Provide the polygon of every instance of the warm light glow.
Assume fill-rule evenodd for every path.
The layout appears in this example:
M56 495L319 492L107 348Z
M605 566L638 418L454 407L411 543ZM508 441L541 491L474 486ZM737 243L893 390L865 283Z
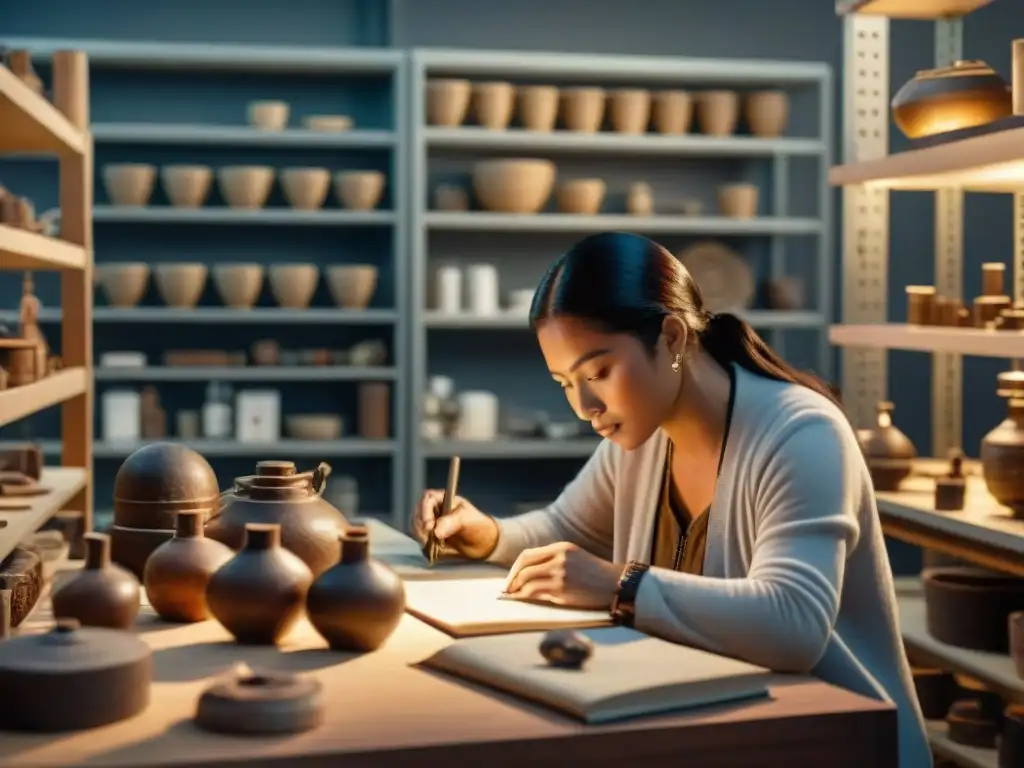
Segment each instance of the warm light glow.
M945 187L961 188L976 191L1007 192L1024 191L1024 157L1016 161L931 175L910 176L902 178L881 178L866 182L867 186L878 188L912 190L932 190ZM1020 150L1024 155L1024 144Z

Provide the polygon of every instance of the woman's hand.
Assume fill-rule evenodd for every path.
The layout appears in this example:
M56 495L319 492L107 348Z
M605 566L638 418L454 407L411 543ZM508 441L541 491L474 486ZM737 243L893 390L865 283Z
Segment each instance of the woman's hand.
M523 551L510 569L505 591L509 597L520 599L542 600L565 606L586 609L610 609L623 570L622 566L599 558L571 543L559 542L553 544Z
M496 521L483 513L464 498L456 496L450 512L442 517L438 517L444 494L443 490L432 489L425 492L413 517L413 532L418 541L423 545L432 531L444 543L446 551L453 551L465 558L475 560L486 559L494 550L498 542L499 529Z

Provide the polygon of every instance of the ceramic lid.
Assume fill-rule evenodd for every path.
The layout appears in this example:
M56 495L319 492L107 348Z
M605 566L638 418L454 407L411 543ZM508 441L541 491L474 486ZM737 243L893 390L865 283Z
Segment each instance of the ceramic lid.
M220 499L220 490L216 476L209 462L197 452L177 443L157 442L143 447L134 452L123 462L116 475L113 495L115 500L170 503L186 501L203 501Z
M58 619L55 627L49 633L17 636L0 642L0 672L9 671L20 673L56 674L106 669L132 665L153 655L149 645L132 633L119 630L93 627L81 627L77 621L69 619Z
M999 78L998 73L984 61L978 60L961 60L955 62L950 66L918 71L915 76L916 80L957 77L976 76L992 76Z

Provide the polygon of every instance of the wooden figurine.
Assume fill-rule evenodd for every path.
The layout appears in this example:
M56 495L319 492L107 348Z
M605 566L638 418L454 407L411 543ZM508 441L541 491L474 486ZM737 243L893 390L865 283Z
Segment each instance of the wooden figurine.
M934 506L937 511L958 511L963 510L965 501L966 481L963 471L963 453L954 450L950 458L950 467L947 475L936 479Z
M38 299L34 294L34 286L31 273L26 271L23 283L23 293L20 308L20 336L27 341L33 343L36 348L36 356L35 371L38 378L45 376L48 369L49 348L38 323L41 305Z

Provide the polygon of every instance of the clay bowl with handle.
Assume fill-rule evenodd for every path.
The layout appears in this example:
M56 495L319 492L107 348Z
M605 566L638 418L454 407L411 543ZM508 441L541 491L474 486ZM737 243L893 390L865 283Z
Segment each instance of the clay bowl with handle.
M133 262L118 263L99 264L94 267L97 281L111 306L125 308L136 306L142 298L148 286L150 274L149 264Z
M209 270L205 264L197 263L168 263L156 265L154 272L157 289L163 301L170 307L183 308L192 308L196 306L205 288Z
M280 175L282 191L286 200L293 209L302 210L317 210L323 206L330 188L330 172L325 168L297 167L283 169Z
M275 176L274 168L267 166L227 166L217 170L217 180L221 195L230 207L244 209L260 209L265 205L271 190Z
M318 267L314 264L276 264L270 266L268 271L271 290L273 297L280 307L292 309L307 309L314 295L318 285L320 274Z
M172 206L186 208L197 208L203 205L209 194L212 185L213 171L209 166L197 165L169 165L161 167L161 184L166 195Z
M147 205L154 189L156 177L156 167L148 164L125 163L105 165L102 170L102 176L107 195L113 205L138 207Z
M328 266L326 270L326 277L330 293L336 304L340 307L346 309L365 309L371 301L378 283L378 270L374 265L358 264L336 265Z
M249 309L255 304L259 297L264 281L264 269L262 265L251 263L216 264L213 268L213 278L214 284L225 306L232 308Z
M371 210L377 207L381 201L385 186L385 174L375 171L344 171L336 174L334 178L335 194L343 208L350 210Z

